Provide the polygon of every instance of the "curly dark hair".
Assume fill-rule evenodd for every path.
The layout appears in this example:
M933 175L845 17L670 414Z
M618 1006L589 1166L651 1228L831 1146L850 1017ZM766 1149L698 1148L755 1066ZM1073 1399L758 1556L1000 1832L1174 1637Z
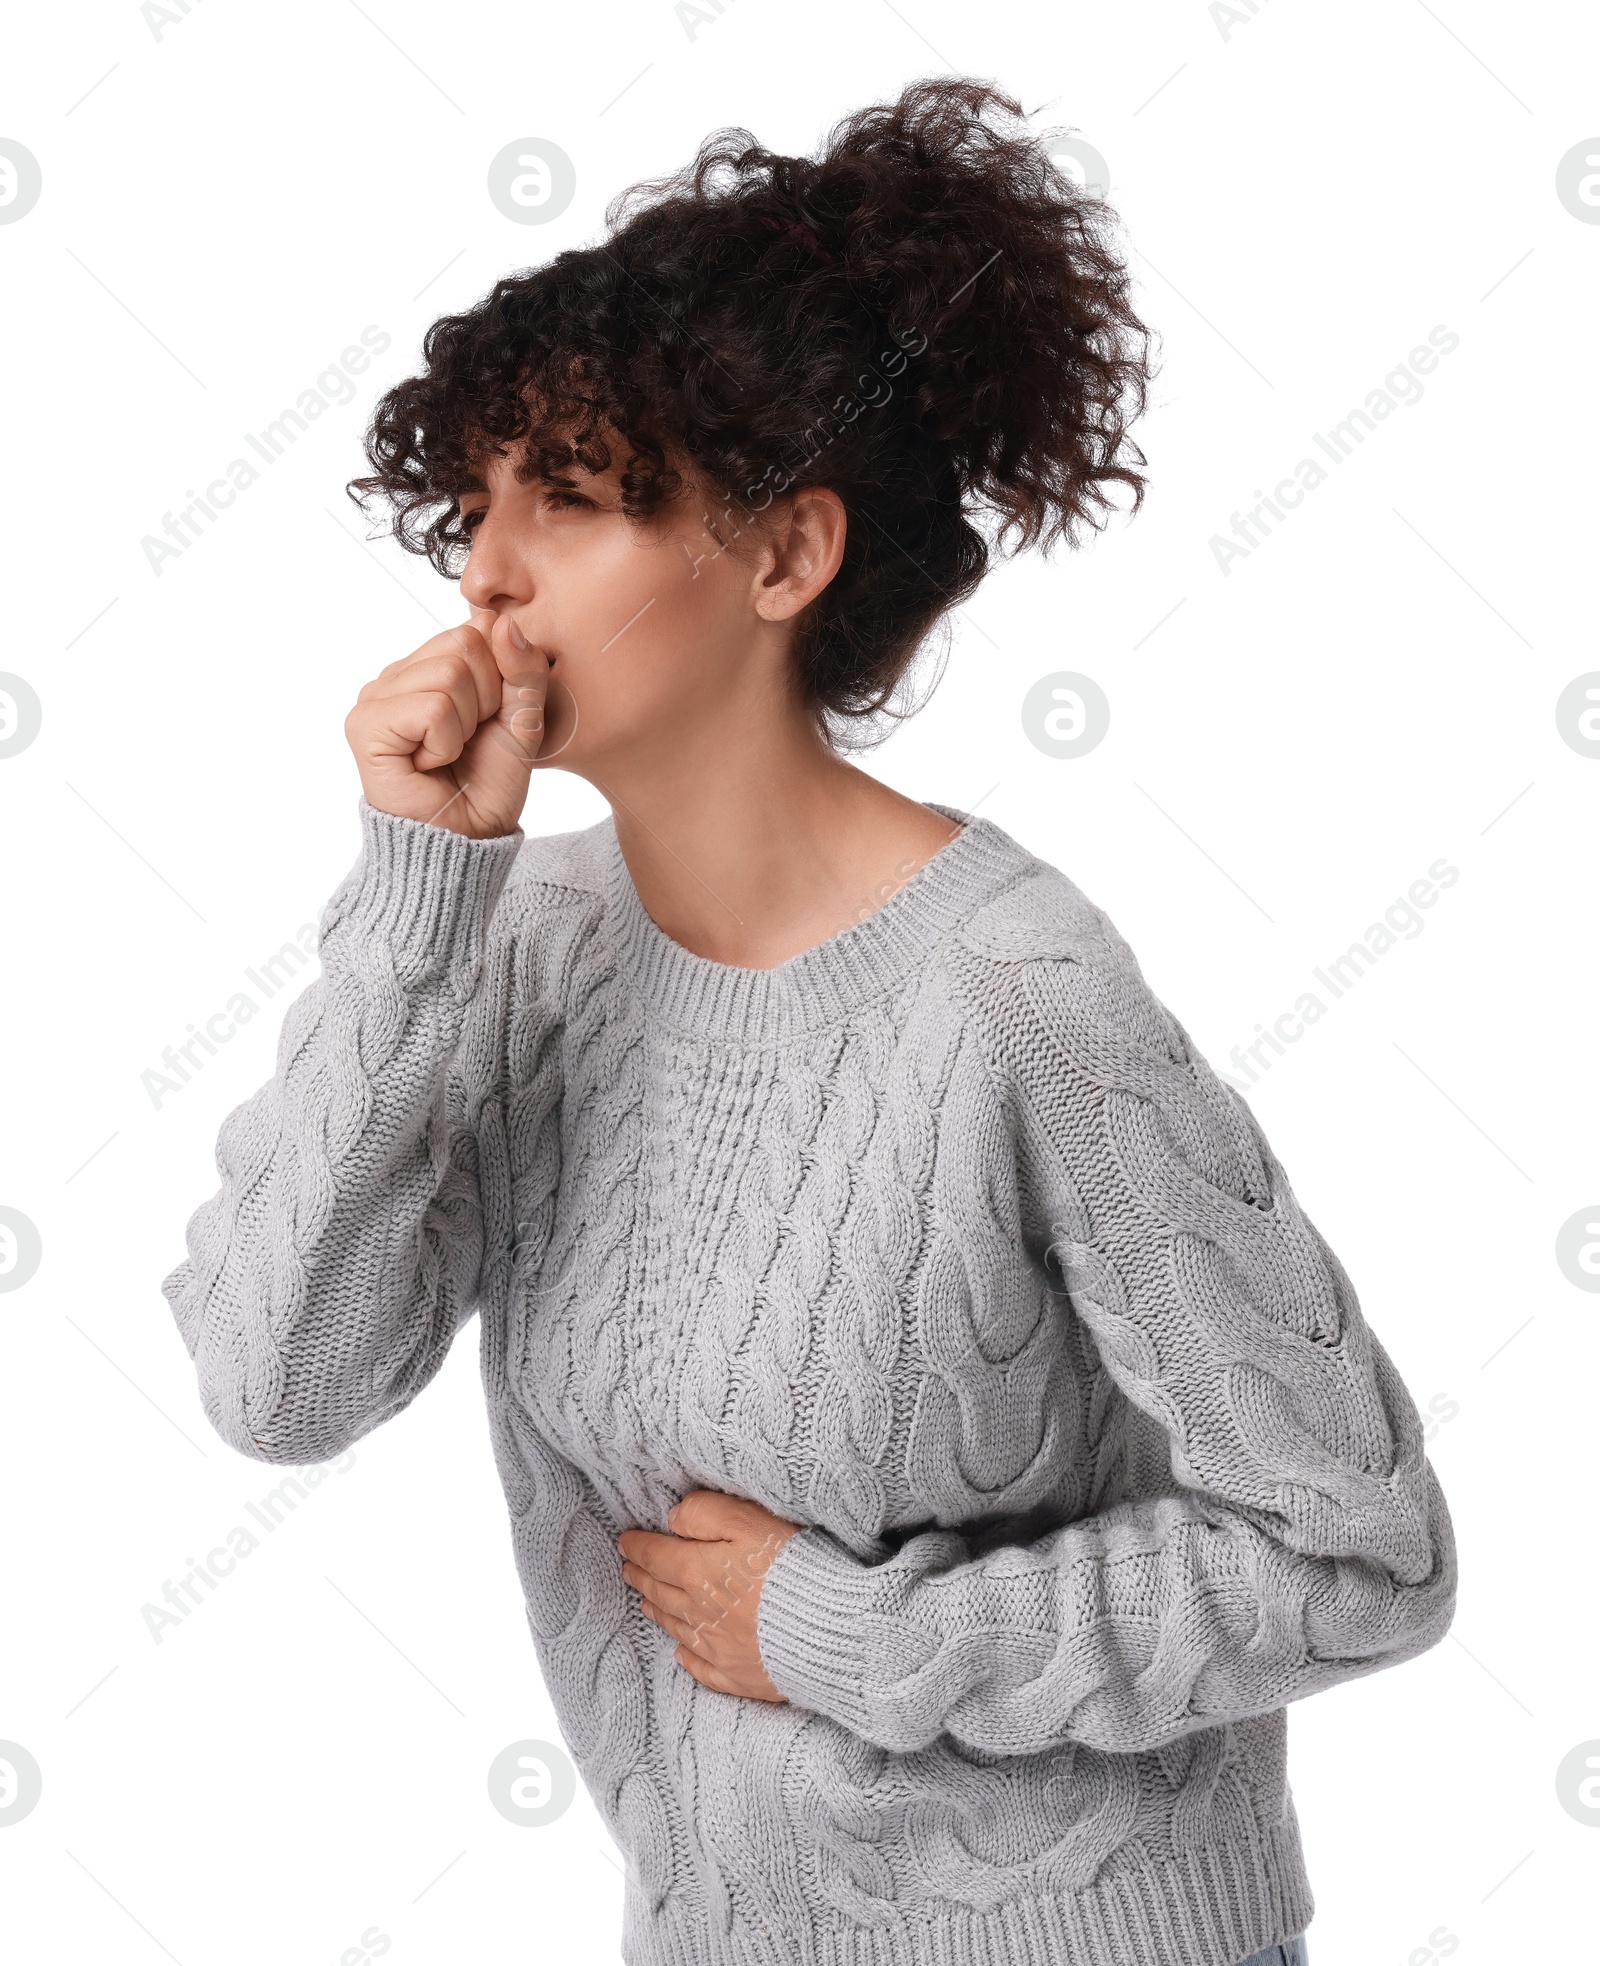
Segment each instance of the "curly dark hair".
M694 493L724 502L707 520L719 540L797 486L829 486L847 510L847 543L839 572L796 622L795 656L806 701L836 744L888 706L934 625L978 586L994 552L1075 539L1079 522L1101 527L1114 480L1143 502L1145 457L1126 430L1145 405L1150 335L1131 308L1110 207L1058 169L1012 99L980 80L940 78L910 83L898 99L841 120L815 159L774 154L741 128L712 133L683 172L624 191L606 211L608 239L499 282L472 309L436 320L424 336L425 372L399 382L379 400L364 440L373 475L350 481L349 496L388 502L387 530L448 577L459 578L471 543L456 502L487 450L519 445L518 475L562 485L573 467L605 472L621 441L621 510L644 522L667 500Z

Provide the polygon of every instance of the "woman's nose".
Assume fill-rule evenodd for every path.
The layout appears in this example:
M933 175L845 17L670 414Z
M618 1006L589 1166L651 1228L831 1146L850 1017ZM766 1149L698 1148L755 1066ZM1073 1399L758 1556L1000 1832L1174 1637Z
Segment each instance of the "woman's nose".
M460 592L468 606L502 611L506 608L526 604L533 596L533 582L525 569L508 552L486 518L480 521L473 538L470 554L460 579Z

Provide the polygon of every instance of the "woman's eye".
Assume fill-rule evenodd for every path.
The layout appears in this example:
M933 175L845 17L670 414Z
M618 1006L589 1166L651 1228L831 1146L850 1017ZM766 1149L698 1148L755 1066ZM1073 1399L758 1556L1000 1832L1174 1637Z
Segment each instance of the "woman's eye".
M543 494L546 505L558 509L594 509L594 502L579 494L556 487L549 487ZM460 526L470 534L475 531L486 514L486 508L475 508L459 513Z

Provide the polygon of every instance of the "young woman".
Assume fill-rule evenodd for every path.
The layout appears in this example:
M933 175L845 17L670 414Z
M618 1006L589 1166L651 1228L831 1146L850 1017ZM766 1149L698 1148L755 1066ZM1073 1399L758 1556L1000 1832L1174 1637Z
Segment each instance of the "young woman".
M1313 1907L1284 1760L1289 1702L1420 1654L1446 1632L1456 1593L1455 1541L1412 1400L1244 1101L1216 1077L1101 908L988 819L895 794L843 755L882 727L925 639L1004 546L1070 538L1146 460L1125 434L1150 374L1104 207L1058 174L1009 99L976 82L933 81L846 121L814 161L772 155L739 130L708 141L690 171L609 214L610 237L512 280L427 333L425 369L380 402L358 493L386 498L398 536L459 579L470 619L381 671L349 713L363 848L321 918L321 974L287 1013L275 1077L223 1125L220 1192L190 1221L187 1259L164 1284L217 1432L252 1458L322 1462L405 1408L476 1310L488 1410L536 1652L578 1769L628 1860L624 1955L635 1966L1207 1966L1298 1961ZM523 835L531 771L555 767L596 785L612 817L581 832Z

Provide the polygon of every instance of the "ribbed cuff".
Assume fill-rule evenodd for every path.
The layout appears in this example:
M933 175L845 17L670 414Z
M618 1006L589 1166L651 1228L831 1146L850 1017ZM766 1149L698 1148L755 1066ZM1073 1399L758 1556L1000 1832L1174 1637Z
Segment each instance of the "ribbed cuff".
M861 1562L826 1529L806 1525L786 1541L764 1575L757 1607L757 1643L765 1669L780 1692L795 1705L825 1715L863 1738L873 1739L866 1688L866 1666L874 1627L882 1631L879 1614L882 1579L873 1566Z
M319 941L344 924L385 944L401 982L416 983L430 976L447 977L458 994L469 995L476 984L485 928L526 837L521 830L488 839L474 839L440 826L379 811L362 799L357 803L363 844L359 860L323 913Z

